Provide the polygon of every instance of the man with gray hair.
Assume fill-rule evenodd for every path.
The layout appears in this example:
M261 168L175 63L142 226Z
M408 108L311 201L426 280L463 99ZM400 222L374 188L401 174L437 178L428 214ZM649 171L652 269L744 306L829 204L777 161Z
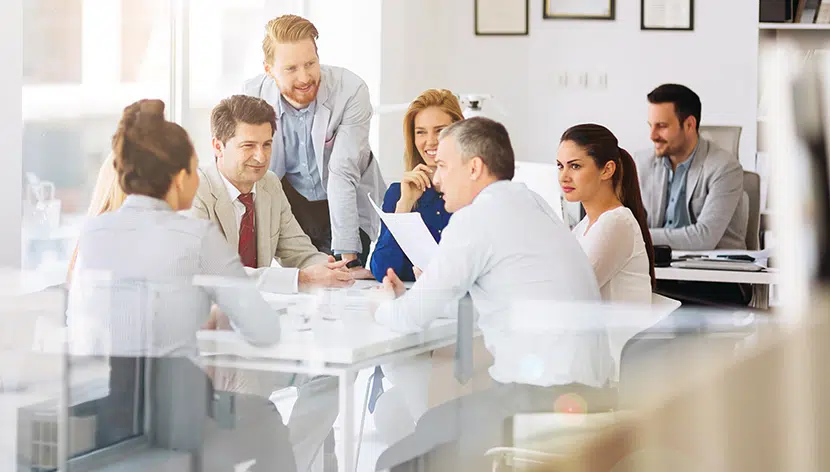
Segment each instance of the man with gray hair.
M479 117L456 122L440 133L434 183L444 195L446 209L454 214L433 257L409 292L391 268L384 279L384 293L389 297L378 305L374 319L396 331L413 332L423 330L469 293L478 314L478 325L495 362L489 371L494 387L443 404L425 413L413 433L388 449L378 460L377 469L408 467L411 460L427 455L426 467L431 470L488 470L484 451L502 443L503 420L522 411L551 411L561 395L574 394L587 401L588 409L603 409L608 406L606 385L614 370L605 330L568 331L567 327L556 334L514 331L509 321L517 303L541 301L548 310L552 301L599 303L600 297L592 266L569 229L540 196L520 183L511 182L514 172L514 155L507 130L500 123ZM542 313L543 317L568 314ZM459 325L465 317L459 313Z

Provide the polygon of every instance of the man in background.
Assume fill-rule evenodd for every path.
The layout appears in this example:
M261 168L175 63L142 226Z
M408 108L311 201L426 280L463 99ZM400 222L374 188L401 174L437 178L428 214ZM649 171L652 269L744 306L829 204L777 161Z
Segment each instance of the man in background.
M748 220L748 200L743 194L743 170L737 157L700 136L701 102L697 94L687 87L676 84L663 84L648 94L648 120L653 148L635 155L643 200L654 245L666 245L675 250L745 249ZM674 298L685 298L683 294L699 299L703 297L710 301L745 305L749 302L746 291L736 284L719 284L658 281L658 291Z

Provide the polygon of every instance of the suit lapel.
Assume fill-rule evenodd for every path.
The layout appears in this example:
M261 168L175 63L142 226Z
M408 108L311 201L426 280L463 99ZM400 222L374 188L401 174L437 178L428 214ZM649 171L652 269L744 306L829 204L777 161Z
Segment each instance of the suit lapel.
M652 161L654 180L654 185L652 186L651 201L651 207L657 210L652 223L652 227L662 227L665 220L668 178L668 171L663 163L664 158L655 156Z
M285 174L285 156L283 140L280 122L280 94L275 82L272 78L266 77L262 88L261 97L273 107L277 116L277 128L274 134L273 139L271 162L269 168L281 179Z
M699 137L699 142L687 175L686 190L686 204L691 212L690 203L693 195L699 183L702 173L703 164L708 154L709 148L709 142Z
M210 181L211 192L215 198L214 209L220 228L223 232L227 241L233 248L237 249L239 244L239 232L236 223L236 218L234 208L226 189L221 176L215 164L206 167L206 174Z
M271 200L270 195L263 187L261 179L256 190L255 207L255 220L257 247L257 267L269 267L276 250L270 246L271 242L270 232L271 218Z
M331 77L324 68L321 72L321 80L320 87L317 98L317 108L315 112L314 121L312 128L312 143L316 161L321 182L325 182L324 175L325 164L324 160L325 154L325 145L326 133L331 115L331 110L328 101Z

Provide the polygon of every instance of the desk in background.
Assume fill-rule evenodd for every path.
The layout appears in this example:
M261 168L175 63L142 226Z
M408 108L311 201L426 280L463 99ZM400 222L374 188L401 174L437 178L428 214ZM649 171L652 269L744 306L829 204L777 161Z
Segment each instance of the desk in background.
M659 267L654 269L657 280L666 280L689 281L723 283L734 283L751 284L753 291L751 306L760 309L769 309L770 295L770 286L778 283L778 272L773 269L769 269L759 272L734 271L726 270L707 270L667 267Z

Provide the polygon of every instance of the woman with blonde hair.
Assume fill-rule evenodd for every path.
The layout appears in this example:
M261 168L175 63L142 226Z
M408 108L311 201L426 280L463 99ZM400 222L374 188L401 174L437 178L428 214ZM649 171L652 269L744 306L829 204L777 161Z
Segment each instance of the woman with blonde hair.
M418 212L421 216L436 242L440 241L441 233L449 222L450 214L445 209L440 190L434 187L432 179L436 167L435 158L438 145L438 134L447 126L464 118L458 99L447 89L430 89L425 91L410 104L404 118L403 125L405 144L404 160L406 169L400 183L391 183L385 195L382 208L386 212L404 213ZM377 281L382 281L390 267L404 281L415 281L414 268L386 226L382 225L380 235L371 258L371 270Z
M118 181L114 166L114 156L111 151L100 167L95 184L90 204L87 213L87 217L91 218L107 212L118 210L127 196L120 187ZM71 258L68 269L67 277L67 281L71 282L71 276L78 254L78 249L76 245Z

